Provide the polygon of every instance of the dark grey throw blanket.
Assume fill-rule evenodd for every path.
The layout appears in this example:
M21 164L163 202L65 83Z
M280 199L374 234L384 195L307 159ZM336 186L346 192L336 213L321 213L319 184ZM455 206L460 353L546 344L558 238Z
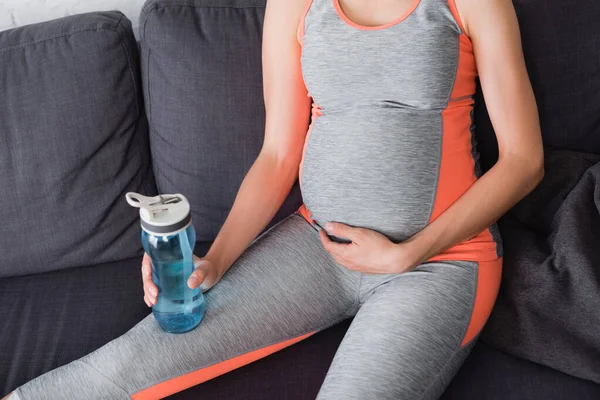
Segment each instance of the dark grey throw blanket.
M511 210L499 223L505 247L503 282L496 306L482 335L484 342L503 351L553 368L574 376L600 383L600 157L579 153L547 150L544 181L530 195Z

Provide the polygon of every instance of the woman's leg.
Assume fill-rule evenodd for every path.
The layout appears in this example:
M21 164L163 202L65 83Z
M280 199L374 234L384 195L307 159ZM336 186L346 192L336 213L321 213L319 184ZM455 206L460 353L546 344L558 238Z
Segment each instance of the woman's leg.
M468 354L478 334L490 313L498 291L501 273L501 260L489 263L461 262L437 262L424 264L412 272L394 276L374 276L364 275L360 291L363 304L358 312L337 353L319 394L318 400L357 399L400 399L404 400L438 399Z
M206 294L207 307L204 319L196 329L186 334L176 335L163 332L150 315L126 334L87 356L79 360L41 376L18 389L18 399L52 400L107 399L158 399L200 383L265 356L296 342L349 316L349 312L356 311L359 275L335 264L322 247L317 233L301 216L291 216L257 240L242 256L217 285Z

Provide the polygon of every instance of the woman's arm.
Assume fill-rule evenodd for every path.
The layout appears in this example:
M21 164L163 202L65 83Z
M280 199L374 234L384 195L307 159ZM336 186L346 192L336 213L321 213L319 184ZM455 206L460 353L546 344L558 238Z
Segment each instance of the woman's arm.
M422 262L459 243L476 235L488 227L537 186L543 176L543 149L537 108L523 57L518 21L511 0L455 0L466 32L472 41L482 89L491 120L496 133L499 149L499 161L486 173L456 202L438 218L410 240L416 263Z
M231 210L214 243L205 258L224 273L266 226L278 210L289 193L292 186L297 179L299 166L310 117L310 101L302 78L300 64L300 46L297 40L296 30L305 6L304 0L268 0L266 10L263 35L263 73L266 114L265 138L261 152L243 181Z
M471 38L482 87L491 120L496 132L499 149L499 159L495 166L480 178L473 186L439 217L416 235L401 244L395 244L376 232L335 223L329 224L325 229L331 234L352 240L353 246L334 243L322 232L321 238L325 247L339 263L351 269L369 273L399 273L410 269L451 247L475 236L486 229L533 189L543 177L543 150L537 108L524 62L518 24L511 0L456 0L466 34Z

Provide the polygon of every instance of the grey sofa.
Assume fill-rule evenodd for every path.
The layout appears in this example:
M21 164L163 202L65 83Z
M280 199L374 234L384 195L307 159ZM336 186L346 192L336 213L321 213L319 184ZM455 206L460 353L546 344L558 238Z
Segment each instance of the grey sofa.
M198 241L195 252L200 256L208 249L228 211L242 179L261 147L264 124L260 49L265 0L148 0L141 14L139 47L135 40L130 23L120 12L90 13L0 32L0 397L40 374L79 358L127 331L150 312L143 302L139 268L142 253L137 216L124 202L124 192L137 191L146 194L184 192L191 202ZM175 395L172 399L310 399L315 397L349 320L281 352L206 383ZM444 395L444 399L600 399L600 385L502 352L480 341ZM575 137L562 138L552 134L552 124L545 126L545 139L554 146L594 148L600 154L600 125L589 119L590 130ZM493 163L495 147L484 109L480 109L482 131L479 135L484 166ZM544 116L545 82L543 68L529 62ZM296 186L273 222L293 212L302 201ZM594 109L600 116L600 100L589 100L583 113L573 112L567 117L581 121ZM587 20L590 12L600 12L591 0L572 17ZM529 15L533 1L515 1L521 17ZM545 40L542 32L524 29L524 43L536 34ZM599 73L590 90L600 85ZM547 5L544 16L552 16Z

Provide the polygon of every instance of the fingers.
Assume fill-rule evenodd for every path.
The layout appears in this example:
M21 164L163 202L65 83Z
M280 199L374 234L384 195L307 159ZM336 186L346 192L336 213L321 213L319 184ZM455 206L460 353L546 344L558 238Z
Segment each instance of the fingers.
M157 303L158 290L156 286L153 282L147 282L145 281L143 286L144 292L144 296L145 302L147 299L147 305L149 302L149 307Z
M147 264L142 264L141 272L142 274L142 278L144 282L153 280L152 279L151 276L151 267Z
M334 222L330 222L325 225L325 229L329 235L335 236L339 238L347 239L353 242L355 242L360 229L354 228L350 226L340 223Z
M144 300L149 307L156 303L158 294L158 289L152 280L151 273L152 270L151 263L149 256L145 253L142 263L142 267L141 269L142 273L142 277L144 292Z
M151 281L145 281L143 285L145 294L147 295L150 300L155 299L158 295L158 289L156 285Z
M348 244L337 243L332 241L324 230L321 230L319 233L322 243L325 249L335 257L333 258L340 258L344 256L348 250Z
M201 262L188 279L187 283L190 288L193 289L198 288L202 283L205 279L207 275L206 271L202 269L202 264Z
M345 267L352 270L359 270L358 268L352 260L354 259L352 252L352 244L338 243L332 241L325 232L324 230L321 230L319 234L324 247L330 254L336 263Z

